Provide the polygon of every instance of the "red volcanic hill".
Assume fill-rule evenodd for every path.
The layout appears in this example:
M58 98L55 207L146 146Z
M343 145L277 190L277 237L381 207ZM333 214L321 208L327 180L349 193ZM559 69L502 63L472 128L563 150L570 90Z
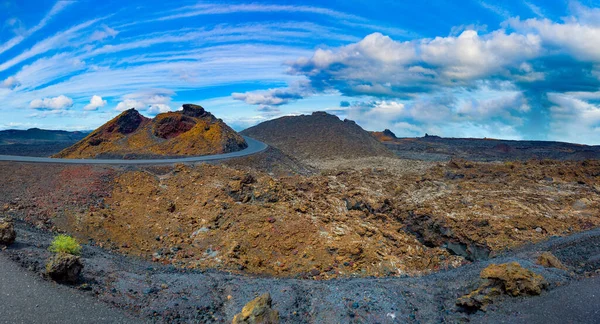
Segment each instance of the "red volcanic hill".
M390 130L386 129L382 132L375 131L371 132L370 132L378 141L382 142L386 142L395 141L397 138L395 134Z
M195 156L233 152L246 148L247 144L244 139L221 120L197 105L185 104L182 111L162 113L152 119L144 117L135 109L129 109L95 130L82 140L53 156L57 158L152 158L186 156Z
M353 121L349 120L342 121L336 116L322 112L315 112L310 115L287 116L264 122L241 132L242 134L255 138L275 147L287 154L300 159L306 159L351 158L373 156L393 156L393 153Z

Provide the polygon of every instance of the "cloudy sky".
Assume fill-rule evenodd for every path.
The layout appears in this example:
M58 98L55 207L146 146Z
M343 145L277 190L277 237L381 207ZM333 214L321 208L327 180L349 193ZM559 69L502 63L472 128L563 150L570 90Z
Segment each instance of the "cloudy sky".
M127 1L0 0L0 128L93 129L123 110L134 107L147 116L178 108L184 103L199 103L238 130L277 116L324 110L355 121L368 130L392 129L398 136L422 136L425 132L448 137L481 137L556 140L600 145L600 1L540 1L442 0L422 1L366 0L281 2Z

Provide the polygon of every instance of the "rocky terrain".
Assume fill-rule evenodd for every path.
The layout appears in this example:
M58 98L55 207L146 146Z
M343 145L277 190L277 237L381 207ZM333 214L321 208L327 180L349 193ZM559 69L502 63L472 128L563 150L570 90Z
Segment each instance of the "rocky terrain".
M429 135L419 138L397 138L389 129L383 132L371 132L371 134L388 148L401 158L429 161L446 161L455 158L486 162L495 161L524 161L532 159L573 160L581 161L587 159L600 159L600 146L592 146L559 142L541 141L520 141L489 139L465 138L445 138Z
M313 160L383 156L392 156L392 153L354 122L350 120L341 120L336 116L321 112L315 112L310 115L287 116L264 122L241 132L241 134L257 139L279 149L286 154L302 160Z
M161 322L231 322L236 314L241 321L261 314L250 305L263 305L274 318L293 323L353 322L410 323L485 321L517 299L542 298L576 280L597 276L600 235L600 160L571 161L542 159L484 162L456 158L442 162L401 159L389 153L375 138L392 137L391 131L370 135L351 122L320 113L305 117L315 130L337 128L329 141L314 142L307 133L306 139L280 140L277 146L255 155L209 164L183 164L156 166L122 166L0 163L0 219L16 219L17 240L3 252L33 272L42 273L53 233L68 233L84 244L82 279L73 286L141 318ZM354 155L340 143L352 143L357 135L357 145L371 150L369 155ZM273 299L265 297L242 307L267 291ZM298 128L304 122L285 121ZM319 145L325 149L310 149L310 145ZM297 150L299 159L288 154Z
M124 159L193 156L233 152L247 147L245 140L222 121L206 111L201 106L185 104L182 111L163 113L152 119L146 118L133 108L125 111L110 121L100 127L76 144L63 150L52 157L60 158L126 158Z
M72 132L57 130L46 130L35 128L25 130L8 130L0 131L0 155L10 155L37 156L46 157L58 153L63 149L72 145L79 141L89 134L86 132Z
M290 277L322 279L341 277L417 275L454 267L473 261L486 259L503 251L553 236L563 236L594 228L600 224L598 192L599 188L600 162L560 162L538 161L491 164L454 161L444 164L433 164L424 172L398 173L376 168L357 170L325 170L316 175L275 177L260 171L238 170L230 167L208 165L126 169L84 166L73 167L55 166L55 172L48 168L47 177L23 181L37 166L3 166L7 180L2 192L5 213L45 228L67 231L84 241L91 239L110 249L185 268L222 269L234 272Z

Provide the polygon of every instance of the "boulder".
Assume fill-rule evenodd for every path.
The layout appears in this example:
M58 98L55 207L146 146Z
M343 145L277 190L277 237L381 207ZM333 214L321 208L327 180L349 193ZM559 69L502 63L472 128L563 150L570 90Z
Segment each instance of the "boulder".
M519 263L515 262L500 264L499 265L493 264L483 269L480 275L482 279L488 279L493 286L498 286L506 293L512 296L529 295L539 295L542 289L546 287L547 283L542 276L522 267Z
M549 268L555 268L563 270L568 270L568 268L555 256L552 253L548 252L543 252L538 258L536 263L544 267Z
M242 312L236 315L233 320L232 324L240 324L244 323L253 324L274 324L279 323L279 312L271 308L272 304L272 300L269 293L265 293L251 301L243 307Z
M456 305L469 312L474 312L478 310L485 311L488 305L492 303L496 297L505 294L515 297L525 295L539 295L547 285L546 281L542 276L522 267L519 263L515 262L501 264L492 264L481 271L480 276L484 281L477 289L468 294L461 297L456 301Z
M457 300L456 305L461 307L469 312L476 312L477 310L481 310L486 311L488 306L493 303L493 299L497 296L502 294L501 290L497 287L481 287L468 294L461 297Z
M49 277L56 281L61 282L65 282L74 283L78 281L81 272L83 268L80 257L64 253L58 253L51 257L48 261L46 265L46 272Z
M14 225L12 221L7 219L1 219L0 217L0 245L4 245L7 246L15 242L16 236L16 232L14 228Z

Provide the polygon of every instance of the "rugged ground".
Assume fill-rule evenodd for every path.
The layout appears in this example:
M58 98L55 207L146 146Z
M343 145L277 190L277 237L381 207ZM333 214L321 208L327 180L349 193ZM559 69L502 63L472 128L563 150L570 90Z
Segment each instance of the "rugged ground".
M53 232L68 232L85 244L83 256L86 267L79 288L138 317L163 322L227 322L259 293L270 292L284 322L302 323L341 322L456 322L493 320L504 313L518 320L536 308L522 306L537 298L548 305L559 290L571 295L564 303L580 302L573 289L586 277L595 275L600 266L600 232L596 229L600 223L600 160L568 161L538 160L484 163L456 159L442 163L398 159L388 155L367 157L294 159L274 147L264 152L218 164L128 167L18 163L0 163L0 215L17 218L18 242L3 252L32 271L41 273ZM455 304L458 298L468 294L480 285L479 273L489 264L515 261L545 278L551 291L529 299L500 296L484 311L471 314ZM540 253L550 251L568 266L564 269L545 268L535 264Z
M471 263L457 269L416 277L405 276L400 278L362 278L323 280L276 279L260 276L235 275L220 271L203 271L183 269L118 254L99 247L92 241L84 246L83 257L85 265L82 282L72 287L140 318L154 322L171 322L228 323L247 301L265 292L270 292L274 301L273 308L279 311L283 323L434 323L485 322L491 319L526 319L528 323L562 323L578 318L593 324L598 317L593 315L596 306L580 299L578 287L585 284L591 289L598 289L597 279L585 277L595 276L595 272L587 269L599 269L600 231L593 230L565 238L553 238L535 245L530 245L487 261ZM468 314L455 305L456 299L474 289L479 283L479 272L491 263L502 263L516 261L544 277L549 283L549 290L536 297L514 297L502 296L489 307L487 312ZM52 237L47 231L36 229L19 221L17 225L19 242L1 253L6 255L33 273L41 273L45 259L51 254L46 250ZM538 266L534 262L542 251L552 251L569 267L569 271ZM560 298L562 304L541 316L536 306L552 303L553 297ZM568 309L580 309L581 313L572 314ZM554 315L548 321L548 314Z
M29 180L32 184L23 186L23 178L36 173L37 165L17 166L6 164L3 168L7 181L2 190L4 213L43 227L68 231L82 240L92 239L111 249L186 268L214 268L245 273L323 279L353 276L382 276L424 273L459 266L469 261L482 259L529 242L536 242L552 236L563 236L597 227L600 223L598 191L600 187L600 161L560 162L538 161L491 164L454 161L444 164L433 164L423 172L409 171L402 173L376 168L357 170L326 170L317 175L275 177L260 171L245 171L223 166L207 165L124 169L84 166L73 167L53 166L54 171L47 169L46 176Z
M182 111L162 113L151 119L144 117L134 109L127 110L94 131L85 138L74 145L63 150L53 156L60 158L152 158L186 156L194 156L225 153L237 151L247 147L245 140L222 121L206 111L200 106L189 104L185 104Z

